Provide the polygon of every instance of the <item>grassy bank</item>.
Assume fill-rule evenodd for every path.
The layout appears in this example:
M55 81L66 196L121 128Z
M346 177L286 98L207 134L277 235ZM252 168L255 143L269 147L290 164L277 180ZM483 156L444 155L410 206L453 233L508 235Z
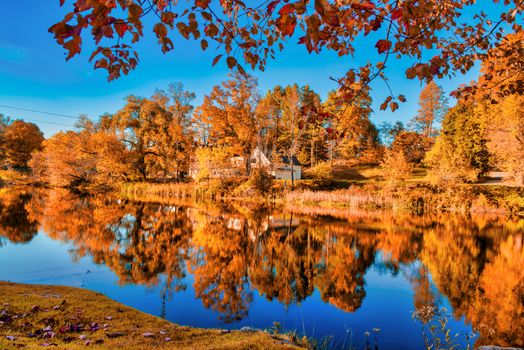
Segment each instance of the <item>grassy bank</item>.
M30 285L0 282L0 348L5 349L38 349L49 346L58 349L82 349L87 346L97 349L119 348L134 349L148 349L152 348L167 349L295 349L300 348L289 341L286 336L277 336L261 331L226 331L218 329L200 329L180 326L120 304L98 293L76 288L67 287Z
M245 179L237 179L226 182L215 180L197 184L187 183L176 184L130 183L123 185L119 194L125 198L142 201L154 201L163 202L170 199L213 200L237 201L248 203L263 203L291 208L302 207L373 209L401 210L419 214L426 212L477 213L492 214L508 216L524 216L524 188L506 186L465 184L448 187L438 187L425 182L407 182L390 187L380 182L354 183L334 181L327 183L316 183L310 180L297 181L294 191L290 191L289 185L281 181L274 181L270 190L260 193L253 189Z
M408 211L414 213L434 212L469 213L481 213L511 216L524 216L524 188L497 186L486 186L467 184L447 188L443 188L423 183L414 184L408 183L388 189L383 186L375 184L367 184L360 186L353 186L348 189L325 191L315 191L309 190L289 192L285 194L285 207L312 207L366 209L384 209Z

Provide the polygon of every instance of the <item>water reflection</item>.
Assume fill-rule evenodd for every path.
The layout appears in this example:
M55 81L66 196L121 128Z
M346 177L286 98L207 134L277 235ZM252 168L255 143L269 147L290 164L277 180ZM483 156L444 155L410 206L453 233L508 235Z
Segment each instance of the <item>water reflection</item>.
M387 275L403 274L412 286L414 308L440 304L443 297L448 299L455 319L463 318L482 334L475 345L490 344L524 346L524 253L522 224L481 218L475 220L454 216L413 217L380 213L338 212L339 219L293 213L281 213L223 206L180 206L134 202L106 197L79 197L64 191L2 191L0 195L0 237L13 243L29 242L40 228L55 240L72 244L75 248L70 252L75 260L89 255L98 264L104 264L117 275L121 284L165 285L164 301L176 292L190 288L204 306L219 313L222 320L227 323L241 320L248 316L255 292L270 300L289 306L302 303L317 290L322 300L346 312L354 312L361 307L366 296L366 274L372 266ZM187 285L187 274L193 277L191 285Z

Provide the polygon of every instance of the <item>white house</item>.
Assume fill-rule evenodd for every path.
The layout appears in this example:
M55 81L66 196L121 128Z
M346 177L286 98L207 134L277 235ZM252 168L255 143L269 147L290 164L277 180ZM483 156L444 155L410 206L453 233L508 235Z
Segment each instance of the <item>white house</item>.
M250 157L250 165L252 169L260 168L264 168L277 179L291 180L291 170L293 170L293 177L295 181L301 179L302 171L301 163L294 157L292 158L293 162L290 162L290 157L278 155L272 162L260 147L256 147ZM245 158L242 156L234 156L229 159L229 165L220 167L214 166L210 163L208 164L209 174L210 178L229 177L241 176L244 171L244 162ZM196 178L199 170L197 162L191 162L188 174L192 178Z
M280 156L275 157L273 163L258 146L252 153L250 158L251 168L256 168L263 167L268 169L269 173L278 179L291 180L293 171L293 177L295 181L301 179L302 169L301 164L296 157Z

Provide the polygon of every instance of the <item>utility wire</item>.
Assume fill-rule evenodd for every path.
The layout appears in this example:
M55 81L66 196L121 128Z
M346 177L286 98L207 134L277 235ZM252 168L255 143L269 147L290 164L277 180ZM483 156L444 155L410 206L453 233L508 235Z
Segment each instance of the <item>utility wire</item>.
M0 107L8 108L13 109L38 113L50 115L67 118L74 119L80 119L80 117L76 117L74 116L56 113L42 111L25 108L13 106L9 106L0 104Z
M32 122L38 123L42 123L54 125L70 127L75 127L74 125L61 123L45 121L38 120L26 118L21 118L23 119Z

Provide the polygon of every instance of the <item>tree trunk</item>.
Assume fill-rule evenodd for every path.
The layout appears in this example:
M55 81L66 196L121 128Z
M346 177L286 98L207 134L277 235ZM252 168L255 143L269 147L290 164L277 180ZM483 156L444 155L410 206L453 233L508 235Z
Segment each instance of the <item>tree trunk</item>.
M314 148L315 144L313 136L311 139L311 143L310 158L310 166L313 167L315 163L314 154Z

